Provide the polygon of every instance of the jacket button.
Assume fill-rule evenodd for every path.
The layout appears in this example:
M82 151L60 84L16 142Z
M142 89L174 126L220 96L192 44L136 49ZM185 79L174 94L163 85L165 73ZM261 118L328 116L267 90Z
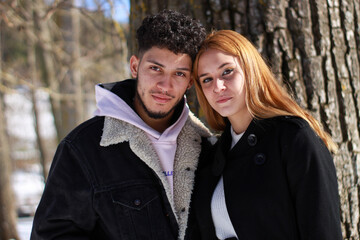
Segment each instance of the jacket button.
M257 142L257 138L255 134L250 134L247 139L249 145L251 146L255 146Z
M254 160L255 164L258 165L263 165L265 163L266 159L266 158L265 154L261 153L259 153L255 155Z
M183 208L182 207L181 212L185 212L185 210L187 209Z
M135 206L139 206L141 204L141 200L137 199L135 201L134 199L134 204Z

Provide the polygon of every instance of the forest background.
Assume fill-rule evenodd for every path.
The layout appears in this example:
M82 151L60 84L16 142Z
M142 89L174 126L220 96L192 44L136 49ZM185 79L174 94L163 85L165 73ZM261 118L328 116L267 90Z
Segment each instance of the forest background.
M341 220L344 239L359 239L360 219L359 201L360 151L360 82L359 78L360 46L360 4L358 0L180 0L174 1L158 0L56 0L0 0L0 239L19 239L16 221L21 215L19 201L14 193L14 177L19 171L36 173L44 184L57 145L62 138L78 124L91 117L95 108L94 87L96 83L113 82L129 78L128 59L135 51L135 31L145 16L166 8L180 11L200 20L208 29L233 29L250 39L269 64L280 82L285 85L297 102L322 123L339 147L339 152L333 156L337 171L341 204ZM190 107L195 114L204 120L192 88L188 97Z

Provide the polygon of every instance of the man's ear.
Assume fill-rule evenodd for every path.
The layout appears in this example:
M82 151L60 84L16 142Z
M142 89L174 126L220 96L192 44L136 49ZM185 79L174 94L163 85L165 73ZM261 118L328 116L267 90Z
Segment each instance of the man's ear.
M137 77L139 64L140 61L138 57L134 55L132 55L130 59L130 69L132 77L135 78Z
M189 90L194 83L194 80L192 76L190 79L190 81L188 85L187 90Z

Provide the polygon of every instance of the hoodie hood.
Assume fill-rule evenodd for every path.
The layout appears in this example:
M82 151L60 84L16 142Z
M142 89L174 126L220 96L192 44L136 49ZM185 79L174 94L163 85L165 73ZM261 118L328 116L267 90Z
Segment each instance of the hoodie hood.
M141 129L156 139L163 141L174 141L174 131L179 133L181 129L185 122L189 112L189 108L186 103L186 99L184 96L184 102L181 113L177 120L169 127L162 133L160 133L149 126L142 120L132 107L132 102L135 94L136 86L135 80L125 80L121 82L117 83L99 84L95 86L96 104L97 108L94 113L94 115L99 116L106 116L121 120L129 123ZM117 95L121 93L121 97ZM180 128L175 128L180 125ZM114 93L115 90L118 94Z

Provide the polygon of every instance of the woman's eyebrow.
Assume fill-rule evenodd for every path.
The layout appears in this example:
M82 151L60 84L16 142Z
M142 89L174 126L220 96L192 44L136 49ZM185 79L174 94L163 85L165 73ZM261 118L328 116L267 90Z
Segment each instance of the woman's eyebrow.
M217 68L220 69L229 64L232 64L227 62L225 63L224 63ZM198 77L200 78L208 74L209 73L205 73L203 74L202 74Z

